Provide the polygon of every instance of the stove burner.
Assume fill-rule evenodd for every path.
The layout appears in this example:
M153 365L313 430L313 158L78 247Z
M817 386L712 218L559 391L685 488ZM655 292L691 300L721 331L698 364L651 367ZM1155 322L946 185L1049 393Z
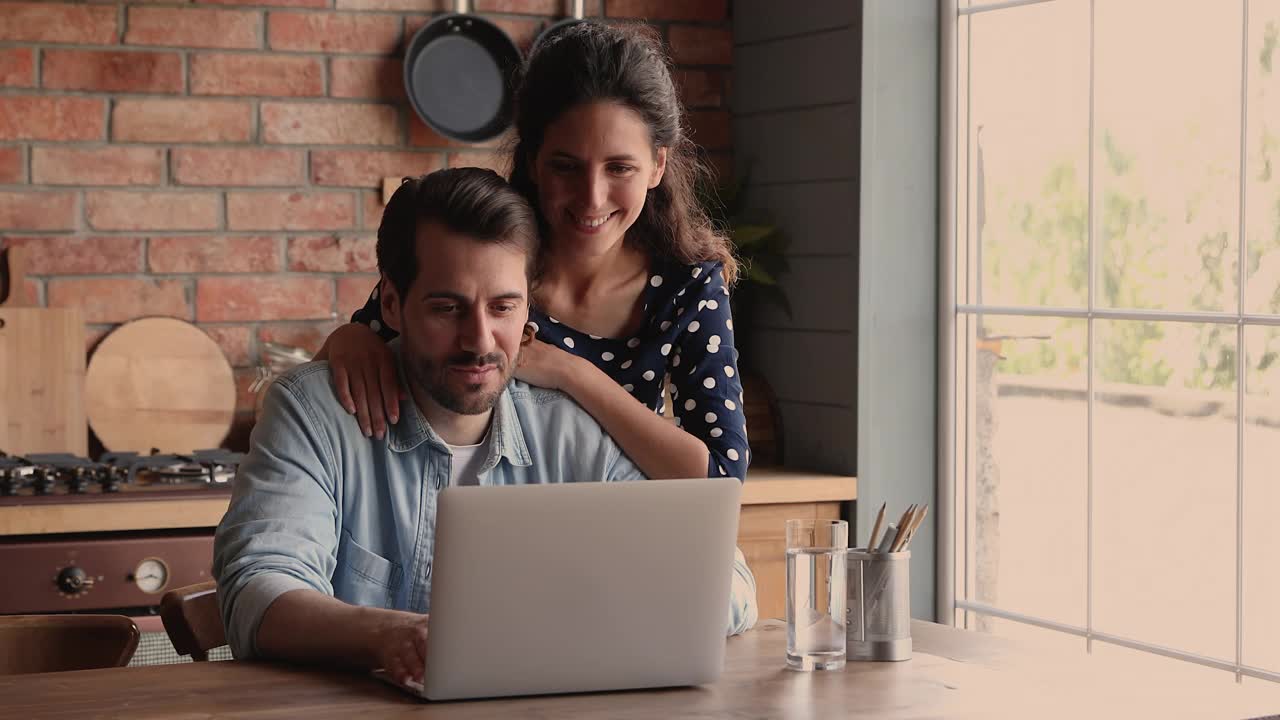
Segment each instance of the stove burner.
M142 455L132 452L106 453L96 462L65 453L32 454L24 457L0 454L0 497L27 496L91 496L106 494L175 490L227 489L244 455L224 450L197 450L189 455L160 454Z

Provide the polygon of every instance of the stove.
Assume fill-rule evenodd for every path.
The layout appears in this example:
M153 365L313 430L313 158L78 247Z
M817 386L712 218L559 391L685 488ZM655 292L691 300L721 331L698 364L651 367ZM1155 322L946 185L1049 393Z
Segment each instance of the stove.
M158 618L158 602L166 590L210 580L214 526L229 501L234 473L244 455L224 450L201 450L186 454L108 452L94 461L68 454L0 455L0 567L5 568L6 588L0 595L0 614L32 614L78 612L109 612L133 616L144 636L135 664L177 661ZM199 518L189 515L193 506L202 508Z
M32 454L25 456L9 456L0 451L0 505L37 502L56 503L94 501L157 499L177 493L230 492L230 482L243 455L225 450L198 450L188 455L162 454L141 455L133 452L106 453L96 462L69 454Z

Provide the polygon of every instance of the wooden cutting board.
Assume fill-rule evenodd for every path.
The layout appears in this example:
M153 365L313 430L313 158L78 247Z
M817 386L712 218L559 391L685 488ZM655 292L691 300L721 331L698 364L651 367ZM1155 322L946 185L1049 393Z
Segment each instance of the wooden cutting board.
M87 455L87 431L83 393L85 378L85 333L81 310L77 308L34 308L0 307L0 450L10 454L22 454L48 452L67 452L83 456Z
M181 453L220 446L231 426L236 405L236 392L232 369L217 343L198 327L174 318L141 318L120 326L103 339L89 361L85 386L88 423L107 450L147 452L154 448L164 452Z

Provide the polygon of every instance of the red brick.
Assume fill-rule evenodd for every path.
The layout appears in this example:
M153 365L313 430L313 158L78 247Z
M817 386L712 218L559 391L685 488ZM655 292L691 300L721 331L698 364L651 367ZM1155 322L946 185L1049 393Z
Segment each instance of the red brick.
M19 147L0 147L0 184L16 184L25 182L25 175L23 161L23 149Z
M258 378L258 372L257 368L242 367L233 369L233 377L236 389L236 414L250 415L255 411L258 395L251 390Z
M396 145L400 135L397 109L389 105L371 104L270 103L264 102L261 106L263 139L270 143L318 144Z
M192 320L192 312L187 297L187 285L185 281L125 278L52 278L47 285L48 306L53 307L82 307L86 323L119 323L145 316L166 316Z
M86 195L86 215L90 227L99 230L208 230L218 228L219 195L215 193L102 191L88 191Z
M0 96L0 140L25 140L86 141L103 139L105 131L105 101L98 99L70 97Z
M688 108L711 107L720 107L724 105L724 73L719 71L689 70L678 70L674 72L674 79L680 91L683 104Z
M6 238L5 244L12 246L27 246L33 250L28 255L28 273L32 275L59 275L135 273L143 269L142 239L137 237L113 236L77 236L31 236Z
M608 17L623 18L641 18L649 20L683 20L716 22L725 20L727 16L727 0L680 0L676 3L669 0L608 0Z
M442 148L456 148L487 147L499 144L500 138L475 144L449 139L439 134L423 122L416 114L411 112L409 123L409 135L410 145L417 147Z
M140 100L116 99L112 115L112 141L122 142L246 142L250 140L252 127L252 106L246 102L215 100Z
M514 44L523 52L527 52L546 24L544 21L538 20L495 17L489 19L509 36Z
M503 150L474 150L476 151L449 152L449 163L448 167L453 168L474 166L493 170L504 177L508 177L510 170L510 156Z
M233 6L244 5L286 7L321 8L330 6L331 0L196 0L202 4Z
M360 193L360 202L362 210L362 219L361 228L368 230L377 230L381 221L382 214L385 208L381 198L381 191Z
M348 320L353 312L366 304L373 289L376 285L380 276L376 274L364 275L366 274L341 276L337 280L337 300L338 315L341 320Z
M259 54L198 54L191 57L191 94L199 95L319 96L324 94L321 62L318 58Z
M712 150L728 148L732 145L730 112L722 110L707 110L705 111L696 111L689 113L692 141L703 148Z
M319 322L297 323L280 323L264 324L258 327L257 337L260 342L271 342L297 348L302 348L312 355L319 351L325 340L332 331L345 322L346 317L342 317L341 322L332 320Z
M397 58L375 58L335 57L330 60L330 93L333 97L350 98L403 100L405 96L402 61Z
M0 3L0 40L13 41L85 44L114 44L117 39L117 7L111 6L40 2L16 2L12 3Z
M483 14L494 13L529 14L550 16L557 18L567 17L567 3L563 0L475 0L474 12ZM602 12L600 0L587 0L584 4L584 16L588 18L601 16Z
M443 156L435 153L328 150L314 150L311 157L312 181L315 185L370 187L380 188L384 177L415 176L432 172L443 167Z
M330 278L309 276L268 276L256 277L206 276L198 279L196 294L197 320L204 322L237 322L267 320L288 320L331 319L335 283Z
M266 186L289 186L305 184L305 151L298 150L248 148L177 148L172 151L173 165L173 183L183 185Z
M125 44L156 45L190 48L229 48L248 49L261 47L260 16L258 12L200 8L162 8L130 7L128 15L127 30L124 37Z
M316 237L289 237L287 253L289 270L308 272L368 272L377 269L376 248L376 237L371 236L357 237L320 236Z
M181 59L178 53L162 52L95 51L88 50L49 49L44 51L42 62L42 86L54 89L108 92L179 93L183 90L183 76Z
M246 367L251 365L253 361L251 352L253 341L253 333L251 328L247 326L205 326L201 327L221 348L230 365L236 368Z
M139 147L107 147L87 149L56 147L33 147L32 152L32 182L38 184L63 185L155 185L161 183L164 154L162 149Z
M14 192L0 191L0 229L19 230L71 230L76 228L75 210L76 206L75 192Z
M706 161L710 163L711 167L715 174L715 181L722 184L736 178L734 167L734 159L731 152L713 152L707 154Z
M316 192L310 193L292 192L228 192L227 197L227 209L228 227L234 230L335 230L352 228L355 224L355 205L353 196L347 192Z
M175 237L151 237L147 254L149 270L154 273L266 272L278 272L281 268L279 242L276 238L257 236L179 236Z
M0 49L0 85L12 87L33 87L35 83L35 74L34 49L21 47Z
M352 52L391 55L396 51L401 39L401 23L399 17L391 15L364 15L352 13L309 13L273 12L268 14L268 40L270 49L282 50L332 52Z
M101 340L115 328L114 324L105 324L101 325L93 326L86 325L85 330L85 346L86 354L91 354Z
M390 10L436 12L453 12L455 7L452 0L336 0L336 8L346 10Z
M674 63L682 65L732 65L732 33L730 29L673 25L668 29L668 39Z

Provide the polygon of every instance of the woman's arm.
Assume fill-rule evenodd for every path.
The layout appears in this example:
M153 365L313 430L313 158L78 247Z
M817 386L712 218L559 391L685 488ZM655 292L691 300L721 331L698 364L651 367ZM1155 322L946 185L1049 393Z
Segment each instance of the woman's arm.
M329 361L337 397L348 413L356 415L360 426L366 436L384 437L387 422L396 423L399 418L399 399L402 393L392 351L385 344L397 334L382 322L380 303L380 284L375 287L365 305L354 313L350 322L337 328L327 338L313 359Z
M678 427L639 402L610 377L587 360L540 342L531 344L539 351L557 354L555 362L562 370L557 386L576 400L605 430L640 469L651 479L665 479L705 477L708 465L708 450L704 442Z
M734 330L728 295L718 263L704 263L701 275L687 291L685 297L691 296L679 321L681 332L669 368L672 390L672 403L679 426L694 436L702 439L709 451L707 475L714 477L732 476L744 481L750 457L747 436L745 415L742 406L743 393L737 366L738 353L734 345Z

